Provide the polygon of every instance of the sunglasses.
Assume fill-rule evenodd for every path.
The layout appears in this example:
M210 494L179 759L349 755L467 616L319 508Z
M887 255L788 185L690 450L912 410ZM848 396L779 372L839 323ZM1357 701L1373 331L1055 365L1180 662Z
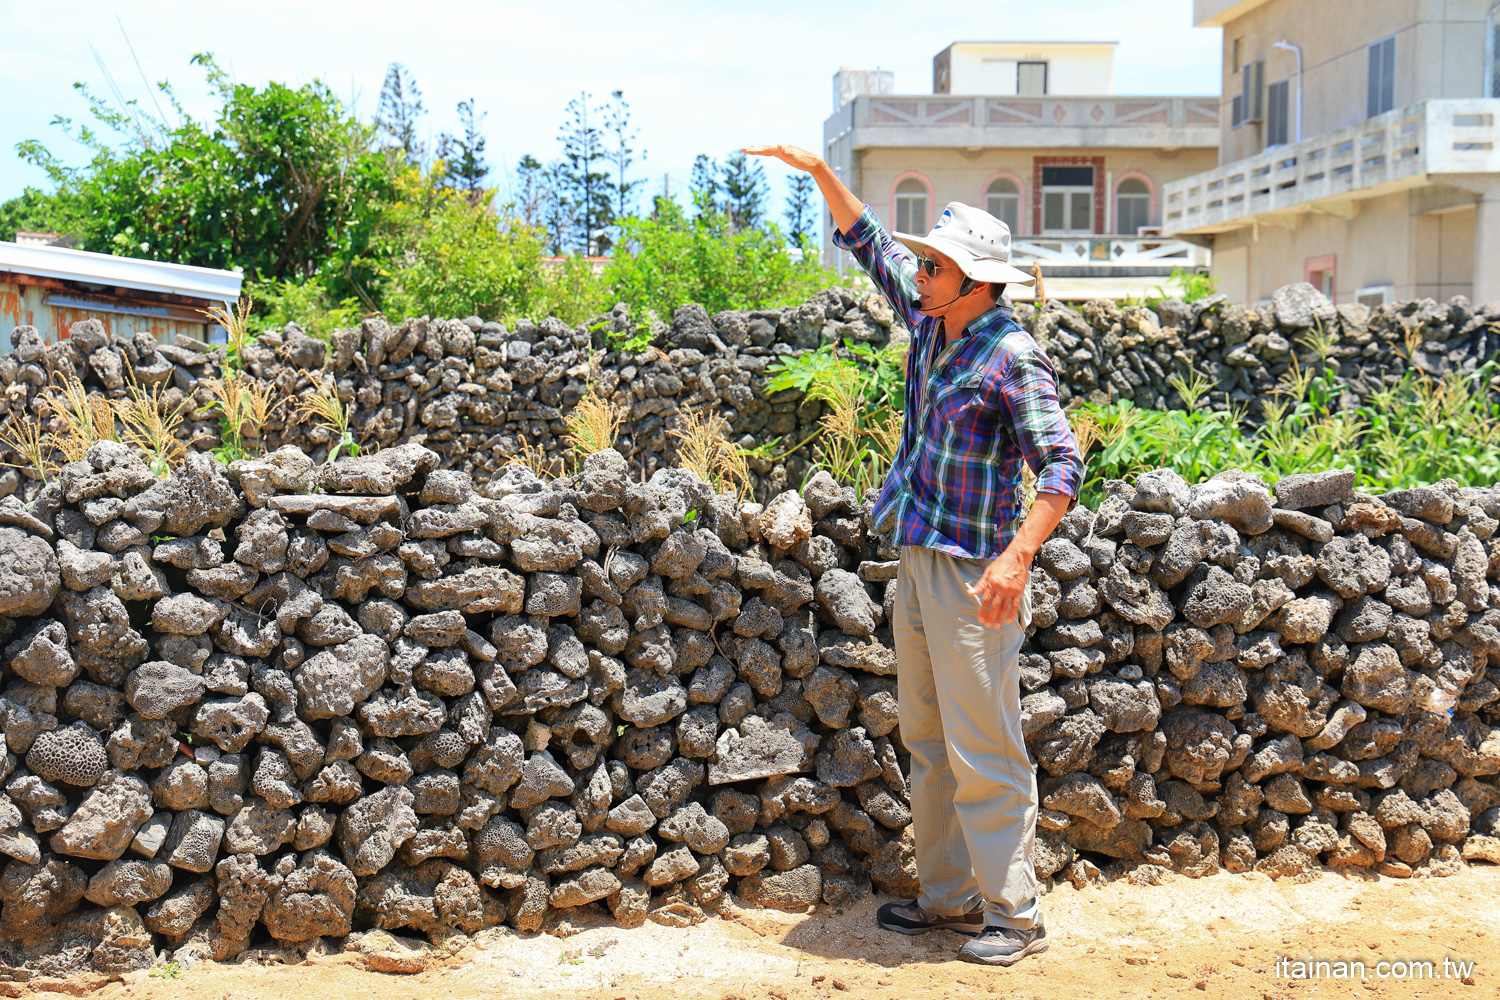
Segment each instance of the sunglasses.
M935 276L937 270L951 265L942 265L937 262L935 258L919 253L916 257L916 264L930 277Z

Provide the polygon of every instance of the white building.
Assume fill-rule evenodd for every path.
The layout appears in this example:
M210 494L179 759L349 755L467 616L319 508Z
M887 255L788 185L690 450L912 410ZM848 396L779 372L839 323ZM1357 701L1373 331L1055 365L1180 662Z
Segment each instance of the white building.
M1160 237L1162 186L1210 168L1217 160L1219 98L1114 95L1114 42L955 42L934 57L931 94L895 94L890 73L842 70L834 78L834 113L824 122L825 157L843 179L892 229L924 233L947 202L958 201L986 208L1011 225L1014 258L1023 268L1041 260L1047 296L1060 298L1119 297L1148 294L1166 281L1173 267L1200 267L1209 261L1202 247ZM824 253L831 264L841 256L831 245L832 221L826 218ZM1013 288L1011 295L1031 296L1031 289Z
M1281 285L1306 279L1340 302L1467 295L1478 302L1500 301L1500 65L1496 57L1498 4L1491 0L1194 0L1194 24L1223 29L1223 86L1219 167L1165 184L1164 232L1213 249L1212 271L1231 300L1263 300Z

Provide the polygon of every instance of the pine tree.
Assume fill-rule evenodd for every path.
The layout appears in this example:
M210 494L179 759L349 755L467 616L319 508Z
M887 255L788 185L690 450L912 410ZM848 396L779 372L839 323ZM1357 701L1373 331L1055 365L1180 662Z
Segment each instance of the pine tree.
M627 171L635 161L636 150L633 145L640 132L632 127L629 105L624 99L622 89L611 92L612 102L606 109L606 128L614 141L609 156L617 174L613 182L613 210L616 223L635 214L636 190L645 183L643 178L627 179ZM641 151L641 159L645 159L645 152Z
M797 173L788 182L789 189L784 217L787 223L790 241L800 246L809 233L816 219L812 204L811 197L814 181L811 175L804 173Z
M747 154L736 152L728 156L722 171L722 185L725 196L725 210L735 228L741 230L758 228L764 219L768 190L763 166L759 162L751 163Z
M690 194L693 205L700 214L724 210L719 198L721 192L720 171L718 163L706 154L698 154L694 162L690 177Z
M444 162L445 181L453 187L468 192L471 202L477 203L483 192L483 182L489 173L489 167L483 158L486 141L480 130L485 114L475 115L473 98L466 101L460 101L457 106L459 121L463 131L459 138L445 132L439 140L439 156Z
M606 252L612 241L605 229L614 222L613 200L609 174L606 169L609 159L600 122L602 109L590 105L591 95L585 92L567 104L567 117L558 136L563 145L563 157L554 167L554 185L560 202L565 202L567 211L558 215L569 219L562 243L577 252L590 254Z
M555 193L551 188L547 168L530 154L521 156L517 169L516 209L522 222L528 226L544 226L550 202L555 200Z
M400 149L407 163L414 166L421 166L426 150L425 144L418 137L416 120L426 112L421 101L421 93L414 79L399 62L392 62L389 67L380 93L376 124L378 132L389 138L395 148Z

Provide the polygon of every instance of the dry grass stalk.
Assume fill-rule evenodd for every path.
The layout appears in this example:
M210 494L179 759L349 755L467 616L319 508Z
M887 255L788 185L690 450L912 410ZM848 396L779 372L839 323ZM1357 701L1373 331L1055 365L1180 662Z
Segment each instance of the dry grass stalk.
M260 443L265 423L280 402L274 384L259 382L231 369L225 368L222 378L201 380L206 383L221 414L222 431L221 447L233 453L229 458L252 457L246 445L247 440Z
M162 385L153 386L149 391L140 386L132 369L127 387L127 397L113 402L114 411L124 429L120 440L143 453L151 470L160 478L170 475L172 467L180 464L185 457L186 445L177 437L188 403L186 399L172 407L167 406Z
M682 426L669 433L678 441L677 466L697 475L703 482L711 484L719 492L732 492L737 496L746 496L750 487L750 473L746 456L728 440L729 423L722 415L702 409L687 409L683 411Z
M580 463L588 455L613 447L626 414L625 408L603 397L592 383L566 419L567 431L564 439L575 455L575 460Z
M523 439L521 445L521 449L517 457L525 465L540 479L551 479L556 477L556 470L559 460L550 458L542 445Z
M55 371L52 381L40 396L48 409L59 418L61 425L60 432L53 437L55 446L69 463L82 460L93 445L102 440L117 441L115 414L108 400L101 396L90 394L72 371Z
M337 386L331 377L310 374L312 391L296 398L292 405L292 413L296 417L325 427L338 439L330 449L327 461L331 463L345 450L352 456L359 456L360 449L350 430L351 412L338 395Z
M227 303L221 303L200 311L210 322L218 324L226 331L227 343L226 366L238 367L245 347L250 339L248 321L251 310L251 301L249 296L242 296L232 307Z
M53 436L42 431L40 420L30 415L13 416L0 431L0 444L22 457L22 462L0 462L4 466L31 471L38 481L46 483L58 467L50 458L56 446Z

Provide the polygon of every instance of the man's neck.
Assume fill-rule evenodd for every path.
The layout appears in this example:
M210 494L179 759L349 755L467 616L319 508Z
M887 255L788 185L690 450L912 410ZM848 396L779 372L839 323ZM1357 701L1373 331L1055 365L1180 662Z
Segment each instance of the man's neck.
M996 303L980 300L972 305L963 301L954 304L941 319L945 343L951 344L961 339L974 321L996 308Z

